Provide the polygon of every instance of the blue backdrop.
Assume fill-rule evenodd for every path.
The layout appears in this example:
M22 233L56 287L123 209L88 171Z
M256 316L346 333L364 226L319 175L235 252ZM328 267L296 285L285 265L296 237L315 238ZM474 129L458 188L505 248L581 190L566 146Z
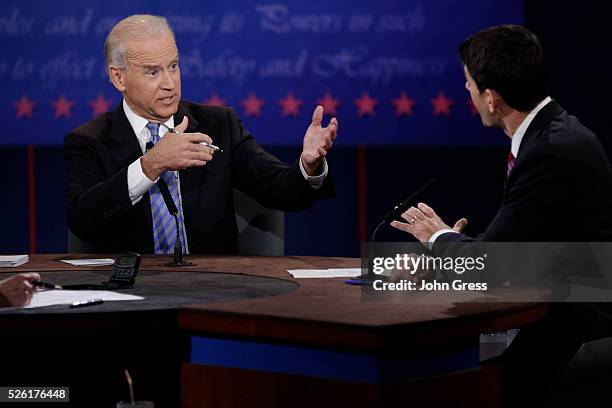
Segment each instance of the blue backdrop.
M3 0L0 12L0 112L3 126L0 135L0 173L10 175L2 184L2 192L9 192L0 209L8 215L0 241L0 253L66 252L65 190L66 172L61 145L65 133L119 103L120 95L109 82L104 69L103 42L111 27L122 18L135 13L152 13L166 16L174 28L180 52L184 99L232 105L241 116L247 127L267 149L290 163L299 156L303 134L316 104L321 103L340 119L340 135L328 158L337 189L336 199L320 202L308 211L287 214L286 254L359 256L360 241L366 239L383 214L431 177L438 178L440 187L430 203L450 221L466 215L470 220L468 232L479 233L494 214L503 181L508 140L499 130L485 129L471 108L456 50L460 41L475 31L495 24L524 22L524 1L515 0L433 0L417 2L412 0L258 1L63 1ZM383 240L407 240L407 235L387 228L378 233Z
M183 80L183 97L195 101L209 101L233 106L262 145L299 145L315 104L321 103L340 119L339 144L400 144L441 145L499 143L504 141L483 128L471 108L456 50L461 39L482 28L495 24L523 22L523 2L515 0L427 1L376 1L365 0L319 1L191 1L187 2L133 1L128 2L4 0L0 14L0 78L4 85L0 98L0 110L5 130L0 135L0 145L22 145L26 144L59 145L69 130L116 105L121 97L108 81L104 70L103 41L112 26L120 19L135 13L153 13L167 16L176 33Z

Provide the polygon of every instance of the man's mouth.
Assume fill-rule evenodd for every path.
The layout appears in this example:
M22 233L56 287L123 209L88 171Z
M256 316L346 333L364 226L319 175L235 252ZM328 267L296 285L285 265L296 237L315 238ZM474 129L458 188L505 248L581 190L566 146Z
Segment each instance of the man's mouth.
M170 104L174 101L175 95L172 95L167 97L161 98L160 97L159 101L164 104Z

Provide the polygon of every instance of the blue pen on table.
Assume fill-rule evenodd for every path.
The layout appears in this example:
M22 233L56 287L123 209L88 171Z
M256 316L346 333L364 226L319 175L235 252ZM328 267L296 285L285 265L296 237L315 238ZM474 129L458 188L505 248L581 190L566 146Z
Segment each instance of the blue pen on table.
M373 282L372 280L362 279L350 279L345 281L345 284L365 286L370 286L374 283Z

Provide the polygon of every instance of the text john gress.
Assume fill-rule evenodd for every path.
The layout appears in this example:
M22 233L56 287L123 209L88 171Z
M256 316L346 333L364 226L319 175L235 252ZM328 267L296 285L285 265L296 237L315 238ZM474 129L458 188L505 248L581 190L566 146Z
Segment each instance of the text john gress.
M378 291L448 291L452 290L457 291L480 291L487 290L487 283L477 282L479 283L469 282L464 282L460 280L454 280L451 282L441 282L436 280L428 281L422 281L418 283L407 280L401 280L397 282L388 282L381 280L375 280L373 283L373 288Z

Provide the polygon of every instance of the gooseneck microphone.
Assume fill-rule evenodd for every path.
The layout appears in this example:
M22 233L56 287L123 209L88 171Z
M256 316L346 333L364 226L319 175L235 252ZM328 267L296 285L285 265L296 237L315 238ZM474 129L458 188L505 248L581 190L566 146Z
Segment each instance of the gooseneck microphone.
M401 218L401 214L405 212L409 208L418 204L424 194L436 183L436 179L431 179L408 198L399 204L394 207L384 218L384 222L388 224L395 220L406 222Z
M405 222L405 221L401 216L407 209L413 206L416 206L421 199L431 188L437 181L435 178L430 180L422 186L413 194L396 206L389 212L385 216L383 220L376 226L372 235L370 242L374 242L377 233L381 226L385 224L389 224L395 220Z
M405 222L405 220L401 218L401 215L409 208L417 205L422 198L432 187L436 182L436 178L430 180L402 202L394 207L391 211L387 213L383 219L375 228L371 237L370 243L375 242L375 238L378 231L383 225L388 224L395 220ZM360 280L362 285L371 285L376 280L381 279L385 279L385 277L371 273L372 249L369 250L367 255L368 259L368 271L367 275L362 275Z
M174 267L189 266L194 264L188 261L183 261L182 246L180 235L181 232L178 215L178 209L172 198L171 194L168 188L167 184L163 178L159 178L157 184L166 206L171 215L174 217L176 225L176 236L174 248L174 261L163 264L166 266Z

